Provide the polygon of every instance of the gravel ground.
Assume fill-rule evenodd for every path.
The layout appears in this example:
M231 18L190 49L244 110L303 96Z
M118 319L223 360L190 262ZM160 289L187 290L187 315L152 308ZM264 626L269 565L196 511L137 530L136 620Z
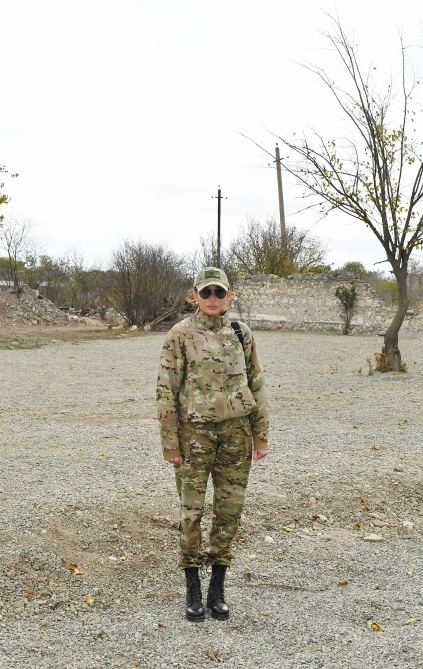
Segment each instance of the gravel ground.
M171 467L161 459L154 401L156 370L163 334L105 341L52 343L40 349L0 351L0 433L2 449L0 476L0 666L9 669L202 668L220 664L228 668L284 668L413 669L423 668L423 567L422 348L421 339L404 338L400 345L409 370L407 374L369 375L366 359L381 347L380 338L261 332L255 333L266 370L272 418L271 455L252 469L245 510L226 589L232 617L226 622L190 623L184 619L184 581L176 568L177 502ZM204 526L209 526L211 496L209 491Z

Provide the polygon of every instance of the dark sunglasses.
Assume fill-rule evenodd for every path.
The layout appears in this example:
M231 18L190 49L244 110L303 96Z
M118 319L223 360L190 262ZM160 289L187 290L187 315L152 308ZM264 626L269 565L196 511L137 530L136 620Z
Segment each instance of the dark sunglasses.
M208 288L210 287L206 287L199 291L199 296L203 299L208 299L212 295L216 296L219 300L225 298L228 292L225 288L221 287L218 287L214 289Z

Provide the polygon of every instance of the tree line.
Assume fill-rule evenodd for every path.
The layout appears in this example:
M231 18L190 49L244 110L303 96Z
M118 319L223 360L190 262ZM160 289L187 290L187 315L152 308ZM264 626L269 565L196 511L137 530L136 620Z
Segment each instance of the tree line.
M59 258L38 251L30 233L30 226L25 222L9 220L0 229L0 249L5 255L0 255L0 282L14 288L18 294L24 285L38 289L41 295L63 308L71 307L84 313L97 312L101 315L111 306L124 316L129 325L143 325L163 311L183 306L194 277L201 267L217 265L217 245L214 235L201 238L199 248L192 252L177 254L162 245L126 240L112 254L108 268L88 267L81 256L73 252ZM327 250L319 239L307 232L288 226L286 248L282 245L279 225L272 217L263 223L249 219L226 249L221 250L221 262L232 283L249 275L268 274L285 277L295 273L319 273L333 270L325 261ZM381 271L368 271L359 261L351 261L332 271L348 273L369 282L380 296L391 304L397 301L396 280L386 278Z
M15 288L18 295L25 284L38 289L41 294L61 307L71 306L77 310L102 309L108 304L124 315L129 324L141 325L152 319L160 310L183 304L194 277L202 266L217 264L217 245L214 236L202 238L198 248L179 255L162 244L151 244L141 241L125 240L113 253L108 268L87 268L82 257L74 252L58 259L37 250L36 244L31 237L29 223L11 219L4 222L0 230L0 281ZM288 241L286 253L282 251L279 228L273 218L262 224L254 220L247 221L231 244L221 252L221 262L232 282L247 275L258 274L275 274L282 277L296 272L315 271L326 271L331 268L324 263L326 250L318 238L294 228L288 228Z

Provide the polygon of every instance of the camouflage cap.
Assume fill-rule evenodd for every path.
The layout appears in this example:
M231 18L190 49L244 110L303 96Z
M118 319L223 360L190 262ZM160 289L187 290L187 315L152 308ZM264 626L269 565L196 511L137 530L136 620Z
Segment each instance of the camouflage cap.
M194 281L193 285L196 290L200 291L207 286L211 285L215 285L223 287L227 290L229 290L229 282L226 273L221 269L214 267L205 267L199 272Z

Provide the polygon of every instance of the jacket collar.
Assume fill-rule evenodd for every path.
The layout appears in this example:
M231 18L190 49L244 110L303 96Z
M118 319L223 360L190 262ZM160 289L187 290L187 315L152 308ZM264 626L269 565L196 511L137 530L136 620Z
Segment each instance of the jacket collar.
M206 314L199 309L198 308L194 315L194 319L197 325L199 325L214 331L230 325L230 321L228 317L226 311L223 315L217 316L210 316Z

